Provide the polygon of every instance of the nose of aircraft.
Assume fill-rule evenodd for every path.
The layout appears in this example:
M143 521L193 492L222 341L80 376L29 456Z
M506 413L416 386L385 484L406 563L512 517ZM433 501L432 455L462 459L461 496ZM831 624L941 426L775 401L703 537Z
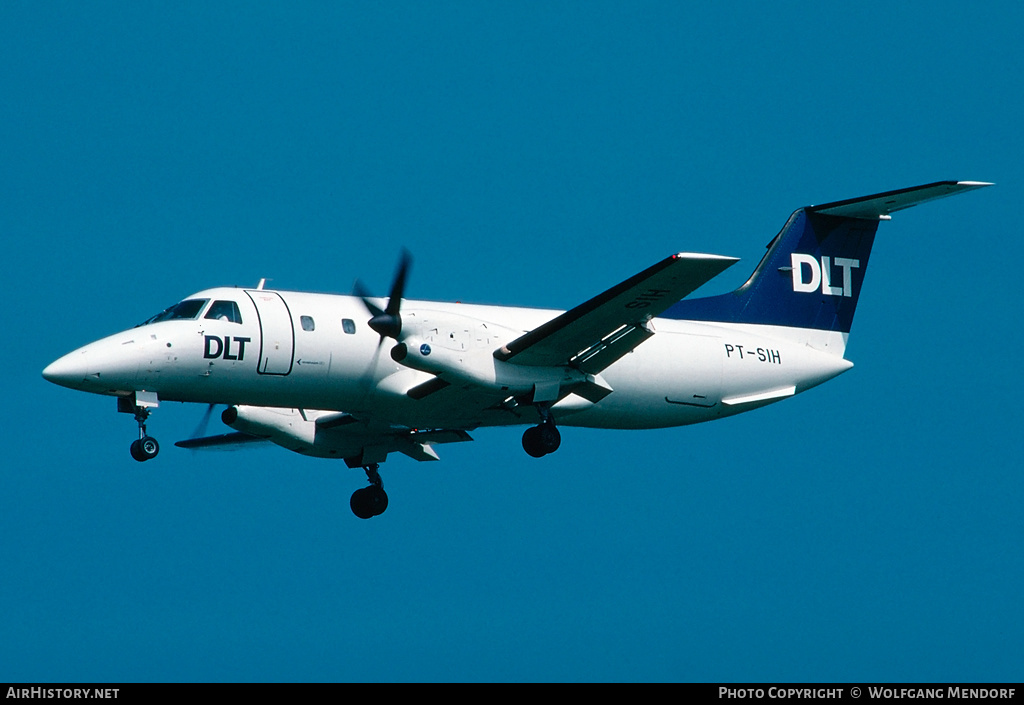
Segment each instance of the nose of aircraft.
M66 355L53 362L43 370L42 375L49 382L74 389L80 389L84 384L89 374L88 351L84 347Z
M134 391L140 362L145 345L137 343L138 337L133 329L92 342L58 359L46 367L42 373L43 378L58 385L82 391L103 394L108 394Z

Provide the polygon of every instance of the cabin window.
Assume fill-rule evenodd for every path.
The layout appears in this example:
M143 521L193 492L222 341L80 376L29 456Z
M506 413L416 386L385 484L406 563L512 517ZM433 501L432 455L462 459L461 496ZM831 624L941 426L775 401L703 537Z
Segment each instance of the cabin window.
M306 331L315 331L315 323L312 317L303 315L304 316L300 316L300 321L302 329Z
M214 320L218 320L241 324L242 320L237 303L233 301L221 301L217 300L212 304L204 318Z
M344 333L349 334L355 334L356 330L355 322L351 319L344 318L346 319L342 319L342 325Z

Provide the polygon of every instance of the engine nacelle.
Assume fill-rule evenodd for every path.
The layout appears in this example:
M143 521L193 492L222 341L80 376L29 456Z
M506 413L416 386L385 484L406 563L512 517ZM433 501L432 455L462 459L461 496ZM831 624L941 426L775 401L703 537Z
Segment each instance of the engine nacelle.
M231 406L222 413L222 421L233 429L268 440L287 449L304 455L325 458L339 458L347 459L366 456L367 441L357 434L337 432L323 422L340 415L336 412L248 406ZM372 462L380 462L386 457L387 449L377 449L381 453Z
M269 439L275 443L291 450L304 453L308 452L315 444L316 426L315 421L306 419L298 410L267 407L233 406L226 409L221 416L223 423L234 429L255 436Z
M424 341L417 337L408 337L392 349L391 356L396 362L413 369L437 375L449 381L464 380L485 387L507 391L511 396L533 392L537 401L548 401L557 399L559 388L564 385L576 385L586 381L588 375L572 368L540 367L527 367L496 360L488 349L456 350Z

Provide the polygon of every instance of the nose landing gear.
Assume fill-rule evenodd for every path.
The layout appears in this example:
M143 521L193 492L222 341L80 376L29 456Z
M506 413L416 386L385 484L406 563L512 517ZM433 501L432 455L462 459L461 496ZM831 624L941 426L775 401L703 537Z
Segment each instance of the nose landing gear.
M139 438L130 444L130 454L137 461L142 462L155 458L159 451L159 445L156 439L148 435L146 429L146 423L152 408L158 404L155 400L123 397L118 397L118 411L129 413L133 413L139 429Z
M375 463L363 467L371 485L353 492L350 502L350 507L356 516L363 519L368 519L381 514L386 510L388 503L388 498L383 488L383 483L378 471L379 465Z

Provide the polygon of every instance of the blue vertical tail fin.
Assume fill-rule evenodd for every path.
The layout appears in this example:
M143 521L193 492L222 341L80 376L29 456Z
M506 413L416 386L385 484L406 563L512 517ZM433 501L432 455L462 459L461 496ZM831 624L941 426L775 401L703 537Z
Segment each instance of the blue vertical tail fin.
M749 279L735 291L723 295L681 301L666 311L663 317L688 320L759 324L849 334L878 224L892 213L925 202L989 185L985 183L947 181L800 209L791 216L782 230L769 244L767 252Z

